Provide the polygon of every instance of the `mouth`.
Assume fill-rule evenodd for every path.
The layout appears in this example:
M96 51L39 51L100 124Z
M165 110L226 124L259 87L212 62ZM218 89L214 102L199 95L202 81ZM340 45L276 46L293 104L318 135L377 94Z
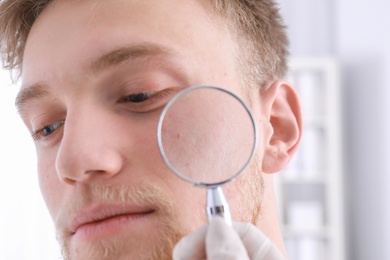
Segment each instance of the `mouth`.
M91 210L80 212L71 223L70 234L72 236L76 236L80 239L85 240L89 240L95 238L99 238L111 236L126 231L135 230L144 224L155 214L155 210L148 208L116 206L101 206Z

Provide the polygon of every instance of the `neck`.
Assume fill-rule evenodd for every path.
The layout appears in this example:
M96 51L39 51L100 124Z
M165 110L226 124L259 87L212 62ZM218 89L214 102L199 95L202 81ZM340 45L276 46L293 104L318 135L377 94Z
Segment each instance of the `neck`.
M274 186L274 175L270 174L264 174L264 193L262 203L262 211L256 225L279 249L287 258L287 252L286 252L279 223L279 219L275 193Z

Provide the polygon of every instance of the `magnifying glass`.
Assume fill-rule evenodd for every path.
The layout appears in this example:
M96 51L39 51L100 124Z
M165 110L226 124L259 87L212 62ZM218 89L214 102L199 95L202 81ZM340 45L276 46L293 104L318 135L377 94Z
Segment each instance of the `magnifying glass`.
M227 224L231 225L232 221L229 206L221 186L232 181L248 167L252 160L256 151L257 141L257 129L254 117L248 106L234 93L226 89L214 86L205 86L188 87L175 95L165 106L159 119L157 134L159 150L166 164L174 174L188 182L207 189L207 202L206 209L209 222L215 215L224 218Z

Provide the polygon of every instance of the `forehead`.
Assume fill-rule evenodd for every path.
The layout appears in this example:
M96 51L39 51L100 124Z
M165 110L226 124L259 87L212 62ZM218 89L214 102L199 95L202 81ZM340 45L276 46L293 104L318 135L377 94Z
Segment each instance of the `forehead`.
M191 0L161 0L157 1L145 0L119 0L101 1L95 0L69 1L57 0L46 8L33 26L26 45L23 68L23 79L28 78L38 72L45 72L60 75L65 71L71 70L75 66L85 66L87 62L95 59L100 54L128 44L137 45L144 43L157 43L175 50L186 57L198 57L193 62L208 62L201 58L216 59L228 53L233 53L234 47L226 30L215 23L215 19L207 9L199 1Z

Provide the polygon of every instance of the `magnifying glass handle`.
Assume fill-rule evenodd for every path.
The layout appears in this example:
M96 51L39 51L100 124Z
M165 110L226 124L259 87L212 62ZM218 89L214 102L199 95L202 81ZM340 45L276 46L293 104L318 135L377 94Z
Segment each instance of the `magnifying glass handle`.
M231 226L232 224L232 220L230 210L230 208L226 199L223 191L221 187L217 186L218 187L209 187L207 190L207 204L206 209L208 217L208 221L210 222L213 217L218 216L223 218L227 224Z

